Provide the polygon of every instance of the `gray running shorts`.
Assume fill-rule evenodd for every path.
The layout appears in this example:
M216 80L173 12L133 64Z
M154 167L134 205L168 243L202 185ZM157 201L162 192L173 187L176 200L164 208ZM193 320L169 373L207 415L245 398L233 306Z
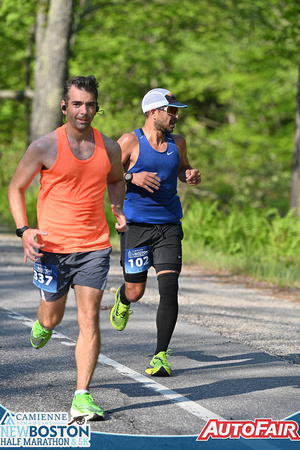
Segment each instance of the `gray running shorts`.
M53 293L40 289L40 292L42 299L48 302L52 302L58 300L68 292L70 288L77 284L77 285L90 287L104 291L107 281L108 272L110 267L110 256L112 249L111 247L103 250L70 254L61 254L44 252L44 256L38 259L38 262L44 265L57 265L58 269L57 292Z

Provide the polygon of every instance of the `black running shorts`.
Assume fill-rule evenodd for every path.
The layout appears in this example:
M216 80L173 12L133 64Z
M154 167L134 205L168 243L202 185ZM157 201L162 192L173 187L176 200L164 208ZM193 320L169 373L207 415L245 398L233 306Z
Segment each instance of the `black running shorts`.
M182 247L181 242L183 238L183 232L181 224L166 224L160 225L136 223L129 223L127 232L121 234L121 264L123 271L125 281L135 283L146 281L147 277L147 270L143 270L138 273L126 273L124 261L125 261L125 252L130 249L143 248L150 245L151 253L151 265L155 268L156 273L162 270L172 270L181 271L182 261Z

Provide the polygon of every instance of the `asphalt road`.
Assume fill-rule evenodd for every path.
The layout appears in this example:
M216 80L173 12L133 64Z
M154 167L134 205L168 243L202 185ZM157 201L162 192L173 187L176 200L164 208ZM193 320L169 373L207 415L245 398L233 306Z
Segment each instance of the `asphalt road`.
M102 349L91 386L91 391L95 401L105 410L106 422L92 422L91 430L103 433L162 436L198 435L209 418L222 418L228 420L253 420L257 418L270 418L280 420L291 416L299 411L300 361L299 357L300 331L300 303L287 298L278 298L264 290L250 289L236 284L220 282L216 277L201 273L200 269L184 269L180 281L180 310L178 322L171 343L172 378L150 378L144 371L155 348L155 318L158 299L154 271L150 271L145 298L133 307L134 312L123 332L114 331L109 320L109 314L114 302L114 293L122 281L122 276L118 254L113 252L110 273L102 304L101 316ZM11 411L69 411L75 385L74 347L77 335L76 307L73 292L69 296L64 319L45 348L38 350L32 348L29 341L30 328L35 320L39 297L37 289L32 285L32 263L23 265L23 253L20 241L15 237L0 236L0 405Z

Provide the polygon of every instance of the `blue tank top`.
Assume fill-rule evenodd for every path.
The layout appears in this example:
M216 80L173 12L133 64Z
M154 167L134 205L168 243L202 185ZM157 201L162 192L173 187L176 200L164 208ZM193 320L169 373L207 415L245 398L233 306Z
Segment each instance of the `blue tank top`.
M124 212L128 222L133 222L154 224L181 223L182 211L180 200L177 194L177 180L180 158L177 147L171 134L166 134L167 146L165 152L158 152L150 145L141 128L134 131L139 140L139 155L135 165L127 171L135 173L146 171L151 172L156 172L161 181L159 189L151 193L144 189L133 184L128 184L124 204Z

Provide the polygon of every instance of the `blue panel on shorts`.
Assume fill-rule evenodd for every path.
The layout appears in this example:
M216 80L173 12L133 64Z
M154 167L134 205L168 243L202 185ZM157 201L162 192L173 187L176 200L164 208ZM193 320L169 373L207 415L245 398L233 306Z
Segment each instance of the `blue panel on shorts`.
M125 252L125 272L129 274L134 273L138 273L143 272L147 270L151 267L151 246L145 246L140 248L126 249Z
M57 292L58 265L44 265L38 262L35 262L33 272L33 282L36 286L44 291L55 293Z

